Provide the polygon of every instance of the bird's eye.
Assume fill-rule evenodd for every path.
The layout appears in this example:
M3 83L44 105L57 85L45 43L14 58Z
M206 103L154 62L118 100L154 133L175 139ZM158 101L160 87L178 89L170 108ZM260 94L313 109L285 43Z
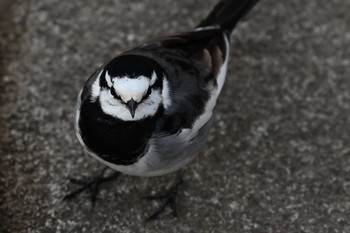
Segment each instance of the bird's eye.
M150 87L147 92L143 98L144 99L148 98L151 94L152 93L152 89Z
M121 97L116 93L114 88L111 88L110 91L111 95L115 98L121 100Z

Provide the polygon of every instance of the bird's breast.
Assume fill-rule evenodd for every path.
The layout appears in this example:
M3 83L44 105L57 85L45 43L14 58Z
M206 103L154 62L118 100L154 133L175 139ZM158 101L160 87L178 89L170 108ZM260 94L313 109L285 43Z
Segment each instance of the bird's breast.
M78 130L85 147L91 152L107 162L119 165L129 165L136 162L147 152L149 144L149 138L151 137L153 130L153 124L152 119L145 119L141 121L131 122L122 121L104 114L97 107L90 103L86 104L82 104L77 121Z

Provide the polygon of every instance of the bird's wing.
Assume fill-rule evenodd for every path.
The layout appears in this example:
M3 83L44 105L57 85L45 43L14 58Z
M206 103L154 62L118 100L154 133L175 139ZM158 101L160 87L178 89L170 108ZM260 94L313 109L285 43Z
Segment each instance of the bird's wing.
M227 48L225 42L223 38L224 34L223 29L210 27L207 29L199 29L195 31L186 32L169 36L159 38L143 45L137 48L156 49L156 50L163 49L168 49L182 54L188 57L197 53L204 49L211 51L212 47L210 46L214 45L218 46L218 47L222 53L223 57L225 57Z
M206 105L217 85L217 79L219 72L225 61L228 48L226 34L220 29L210 29L206 30L199 30L161 38L156 41L143 45L126 53L138 53L143 56L147 56L158 62L165 72L165 78L168 82L170 93L169 93L171 101L170 105L164 109L163 120L160 126L160 130L171 134L176 133L185 128L191 128L194 122L199 118L201 114L205 114L205 109Z

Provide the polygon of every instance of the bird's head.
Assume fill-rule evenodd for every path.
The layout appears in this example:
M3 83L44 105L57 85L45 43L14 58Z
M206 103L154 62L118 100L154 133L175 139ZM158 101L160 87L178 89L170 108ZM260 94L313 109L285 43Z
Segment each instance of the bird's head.
M169 87L163 72L157 63L149 58L133 55L121 56L114 59L105 65L92 85L91 92L91 97L92 101L99 101L102 111L106 114L125 121L135 121L154 116L158 112L161 105L164 107L169 104Z

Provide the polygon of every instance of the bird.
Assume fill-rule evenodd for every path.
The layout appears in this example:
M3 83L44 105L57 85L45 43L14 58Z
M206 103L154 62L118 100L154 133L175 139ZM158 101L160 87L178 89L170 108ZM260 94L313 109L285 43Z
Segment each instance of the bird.
M206 18L201 21L192 31L161 37L142 44L134 48L125 51L111 59L95 71L86 82L78 95L75 112L75 129L77 137L80 143L91 156L103 164L119 173L145 177L165 175L180 170L201 152L205 144L213 122L216 103L225 81L229 57L230 41L233 30L236 26L256 4L259 0L220 0ZM66 196L66 200L81 192L84 188L91 187L92 183L88 183L82 188ZM169 197L167 204L172 205L175 201ZM172 190L183 181L179 178ZM153 217L157 216L161 211L160 209Z

